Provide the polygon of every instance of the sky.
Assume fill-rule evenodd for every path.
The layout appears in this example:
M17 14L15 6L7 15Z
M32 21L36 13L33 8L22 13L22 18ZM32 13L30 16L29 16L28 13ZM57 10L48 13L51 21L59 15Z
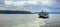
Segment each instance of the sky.
M11 10L16 11L14 10L26 11L36 12L40 12L42 10L46 10L48 12L60 12L60 0L0 0L0 10Z

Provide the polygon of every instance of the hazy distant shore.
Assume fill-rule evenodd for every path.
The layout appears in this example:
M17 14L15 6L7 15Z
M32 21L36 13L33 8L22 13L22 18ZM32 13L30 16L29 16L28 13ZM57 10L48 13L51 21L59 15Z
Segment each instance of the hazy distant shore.
M0 10L0 14L39 14L41 12L36 12L24 11L20 11L14 10L16 11L8 10ZM60 14L60 12L48 12L46 13L53 14Z

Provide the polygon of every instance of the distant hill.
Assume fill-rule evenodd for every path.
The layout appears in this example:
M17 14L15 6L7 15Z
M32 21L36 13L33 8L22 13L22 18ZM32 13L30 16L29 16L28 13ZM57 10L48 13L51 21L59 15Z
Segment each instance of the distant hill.
M6 10L0 10L0 14L31 14L31 12L27 11L18 11Z
M48 12L46 13L53 14L60 14L60 12ZM34 12L36 13L31 13L34 14L39 14L41 12Z
M0 10L0 14L39 14L41 12L33 12L33 13L29 11L19 11L7 10ZM60 14L60 12L47 12L50 14Z

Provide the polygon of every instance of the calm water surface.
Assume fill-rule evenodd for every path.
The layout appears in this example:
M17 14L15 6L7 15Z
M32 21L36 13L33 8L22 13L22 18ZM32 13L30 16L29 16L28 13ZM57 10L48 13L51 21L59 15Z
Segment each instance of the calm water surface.
M38 14L0 14L0 27L60 27L59 24L60 26L60 14L49 14L49 18L48 19L44 19L38 18Z

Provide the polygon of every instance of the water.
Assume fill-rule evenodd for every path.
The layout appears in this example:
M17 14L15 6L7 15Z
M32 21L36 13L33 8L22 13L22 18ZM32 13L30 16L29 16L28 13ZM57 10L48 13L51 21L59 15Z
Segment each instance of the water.
M44 19L38 18L38 14L0 14L0 27L60 27L59 25L60 23L60 14L49 14L49 19Z
M49 17L49 19L45 20L46 22L44 23L47 23L43 26L41 27L60 27L60 14L50 14Z

